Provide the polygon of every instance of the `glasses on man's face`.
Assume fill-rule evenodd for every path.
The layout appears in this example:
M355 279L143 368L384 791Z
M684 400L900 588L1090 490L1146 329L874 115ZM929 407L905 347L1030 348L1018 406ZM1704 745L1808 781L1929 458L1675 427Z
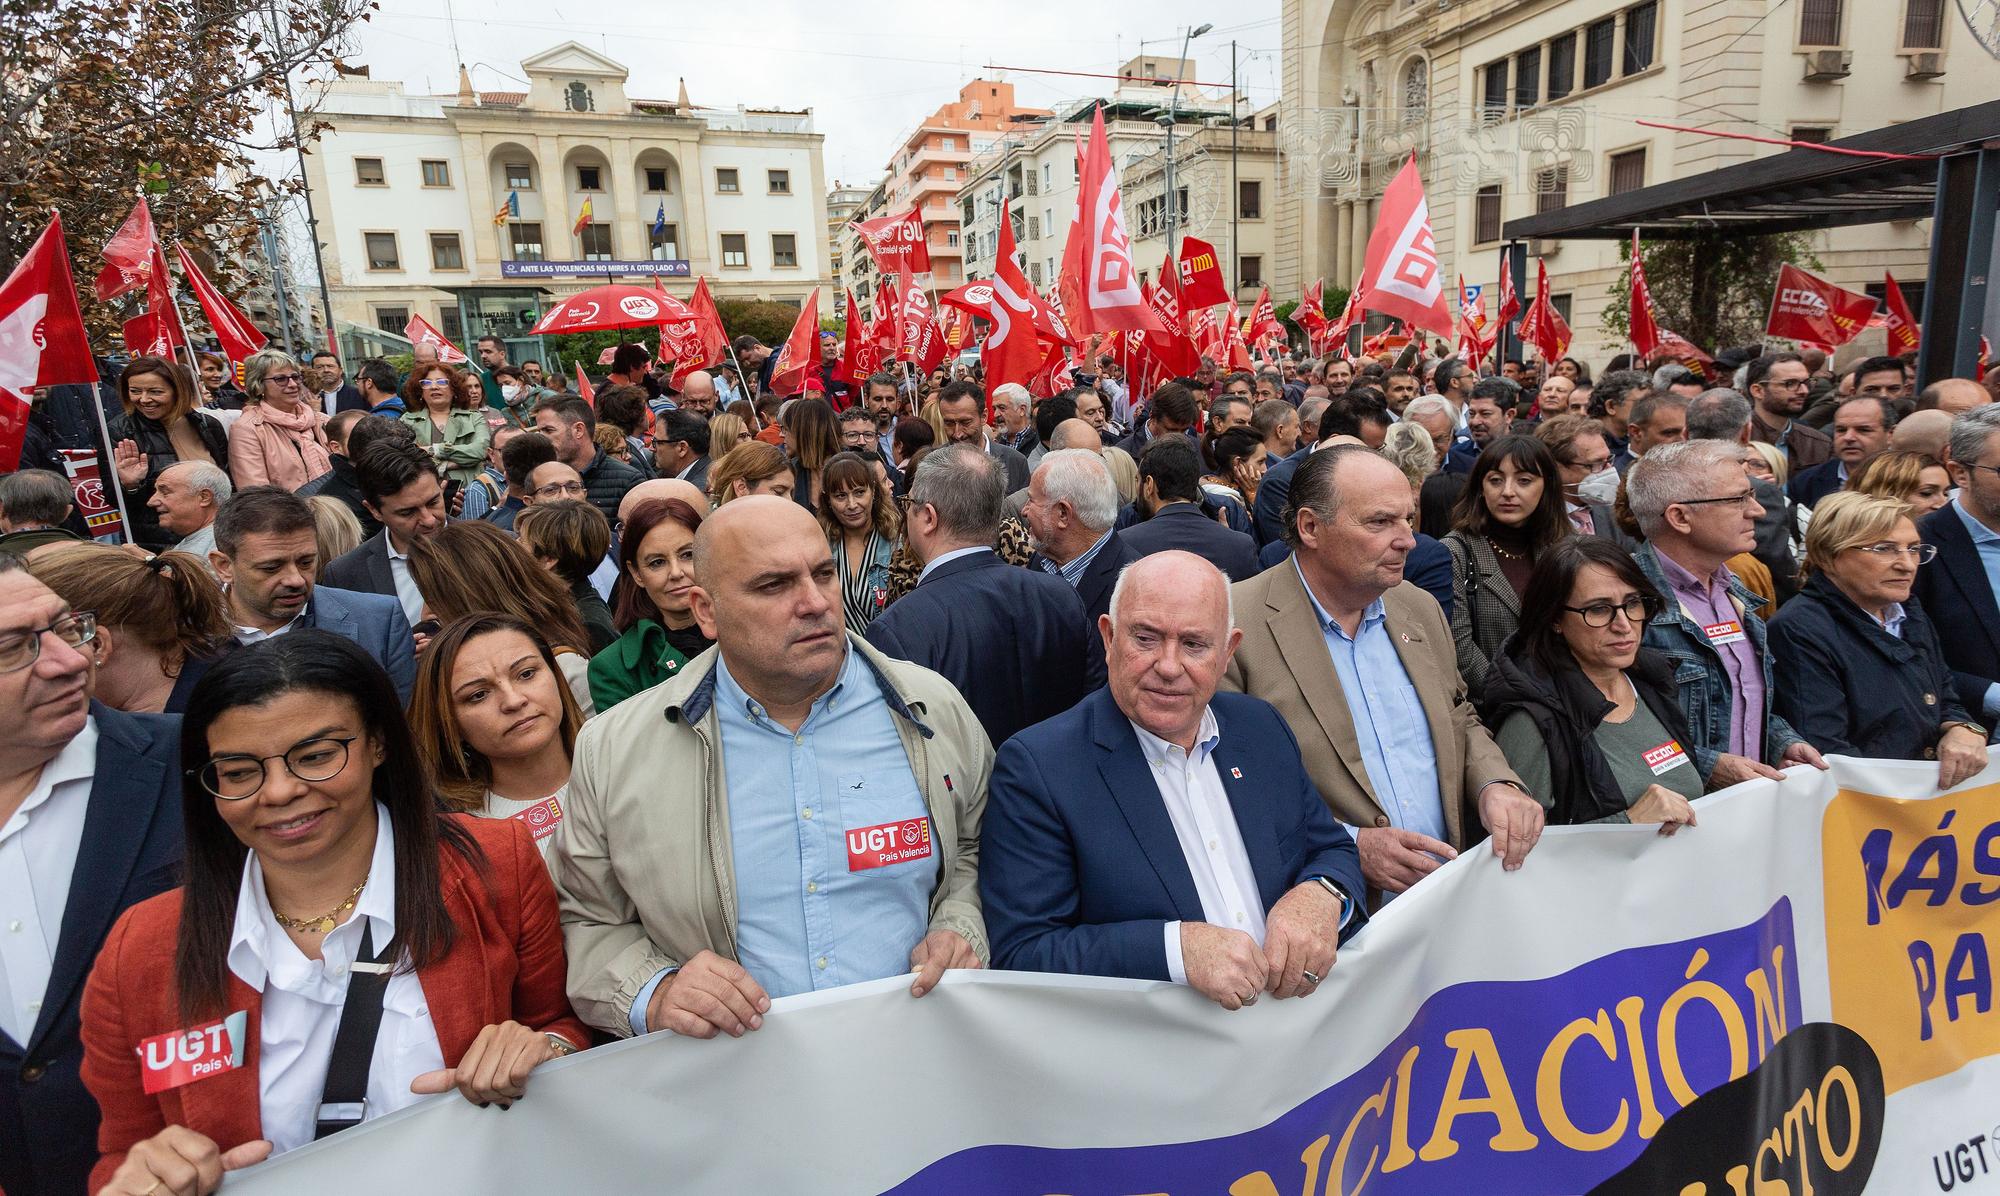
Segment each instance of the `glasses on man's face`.
M1768 389L1791 390L1799 390L1806 389L1809 385L1809 378L1786 379L1768 378L1763 383Z
M9 673L32 666L39 659L43 637L52 634L73 648L81 648L95 639L95 613L90 611L73 611L61 616L42 628L24 630L0 636L0 674Z
M264 380L270 384L274 384L282 388L287 388L302 383L302 375L298 373L268 374Z
M1907 554L1918 565L1927 564L1937 556L1938 548L1935 544L1925 543L1905 545L1888 542L1851 546L1853 550L1871 554L1876 560L1887 563Z
M1710 498L1679 500L1671 505L1692 505L1696 506L1729 504L1741 509L1746 509L1756 501L1754 491L1746 491L1739 494Z
M1605 628L1611 625L1615 616L1622 614L1628 623L1636 626L1648 621L1659 613L1660 607L1658 600L1650 596L1634 595L1620 604L1605 602L1592 603L1581 607L1566 606L1561 609L1578 614L1585 626L1593 628Z
M222 800L237 801L254 796L267 781L269 760L279 760L293 777L309 783L325 782L339 775L348 761L350 745L358 736L313 738L294 745L284 753L261 758L246 754L230 754L214 757L199 769L190 770L207 792Z
M588 493L585 485L580 482L557 482L538 487L534 492L538 498L550 499L573 495L580 497Z

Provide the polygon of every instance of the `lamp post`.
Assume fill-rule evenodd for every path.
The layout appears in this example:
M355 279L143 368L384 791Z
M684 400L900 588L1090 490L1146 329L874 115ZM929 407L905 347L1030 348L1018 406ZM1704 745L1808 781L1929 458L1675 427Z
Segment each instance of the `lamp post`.
M1175 239L1179 213L1176 189L1174 144L1181 76L1186 70L1188 48L1192 38L1203 35L1211 30L1213 24L1205 23L1184 33L1183 49L1176 70L1176 76L1169 109L1158 121L1166 130L1164 171L1166 219L1166 243L1168 259L1174 258L1176 251Z

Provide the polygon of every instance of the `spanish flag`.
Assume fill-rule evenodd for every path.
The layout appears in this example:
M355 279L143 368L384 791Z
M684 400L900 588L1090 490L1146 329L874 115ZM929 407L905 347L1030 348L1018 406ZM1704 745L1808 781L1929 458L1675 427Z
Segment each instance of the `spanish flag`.
M518 219L520 215L520 203L517 191L510 191L507 201L495 215L492 221L495 226L503 225L511 219Z
M592 222L592 201L587 197L583 203L579 216L572 230L573 235L580 235L582 230Z

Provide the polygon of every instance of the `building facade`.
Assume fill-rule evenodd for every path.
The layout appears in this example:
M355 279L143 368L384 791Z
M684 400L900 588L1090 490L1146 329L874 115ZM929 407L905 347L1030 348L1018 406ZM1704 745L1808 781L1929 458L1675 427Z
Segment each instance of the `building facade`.
M1411 153L1422 168L1443 278L1488 287L1497 280L1503 226L1509 220L1781 152L1786 147L1648 126L1641 121L1768 138L1823 141L1984 101L2000 93L2000 69L1939 0L1807 0L1777 8L1751 0L1282 0L1283 74L1276 295L1295 298L1316 276L1345 287L1357 278L1385 185ZM1553 239L1526 247L1548 265L1552 300L1576 330L1573 354L1597 365L1626 347L1602 331L1600 319L1625 271L1618 243ZM1929 220L1919 220L1814 233L1814 251L1831 280L1854 289L1879 288L1887 270L1915 296L1927 271Z
M944 104L906 135L890 162L883 196L887 212L895 215L916 206L925 225L934 283L943 290L958 286L966 277L961 241L959 194L966 182L971 162L1012 131L1048 119L1049 110L1017 106L1013 83L975 78L962 86L958 100Z
M849 222L855 219L870 194L870 188L847 186L837 179L827 195L826 217L828 273L836 286L840 286L846 275L845 255L848 248L847 238L842 235Z
M523 60L526 92L475 92L464 75L455 96L411 96L396 82L344 78L333 86L316 117L330 125L307 158L335 314L345 340L364 341L371 329L399 337L410 315L421 315L461 345L492 334L512 342L516 358L542 355L528 331L542 310L569 294L613 280L647 284L656 276L670 292L685 298L702 275L717 298L763 299L796 304L832 282L822 144L809 112L710 107L628 97L625 66L570 41Z

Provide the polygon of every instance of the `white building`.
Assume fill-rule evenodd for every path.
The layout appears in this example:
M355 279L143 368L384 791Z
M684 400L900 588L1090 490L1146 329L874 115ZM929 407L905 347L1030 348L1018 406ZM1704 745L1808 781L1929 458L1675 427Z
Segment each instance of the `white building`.
M654 276L683 298L704 275L716 297L800 303L815 286L831 286L822 144L809 113L694 104L627 97L626 67L573 41L524 59L527 92L474 92L464 74L454 96L411 96L396 82L346 78L335 84L316 117L330 124L307 161L337 322L399 334L412 313L422 315L461 345L488 333L516 342L515 360L542 355L528 331L541 311L562 296L609 281L647 282Z

